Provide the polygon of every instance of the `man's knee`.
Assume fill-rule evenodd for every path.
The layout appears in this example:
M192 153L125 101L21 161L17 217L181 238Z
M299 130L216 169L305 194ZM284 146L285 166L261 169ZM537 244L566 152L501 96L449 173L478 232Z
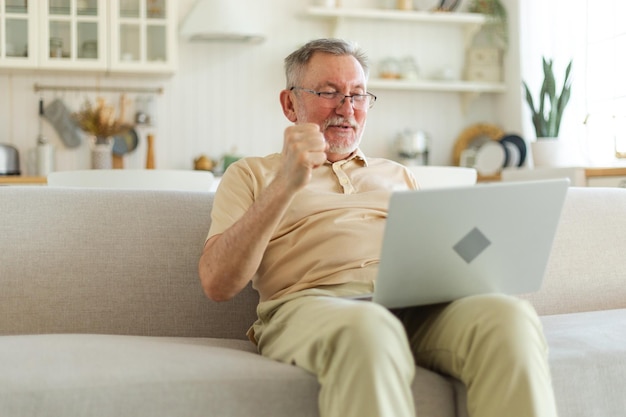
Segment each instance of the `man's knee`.
M337 319L342 321L343 325L340 332L352 338L356 341L366 343L380 340L381 338L386 340L395 339L406 343L406 335L400 321L386 309L377 304L366 302L359 302L354 305L346 309Z
M334 363L339 366L347 366L347 362L357 366L362 377L377 375L388 372L393 369L402 376L402 379L408 382L412 379L415 371L415 362L410 349L406 333L400 321L386 309L377 304L366 302L359 302L359 304L345 309L336 319L342 324L337 327L330 341Z
M520 348L522 352L527 351L529 343L540 347L545 348L545 341L540 320L534 309L528 302L515 297L494 294L471 297L466 300L469 308L475 315L478 334L486 338L490 344L498 345L512 353Z
M337 320L343 323L338 328L334 335L337 343L344 343L353 347L359 346L360 355L375 357L393 352L393 355L401 352L404 356L411 357L409 346L405 330L400 321L386 309L377 304L366 302L357 302L359 303L348 308L338 316Z

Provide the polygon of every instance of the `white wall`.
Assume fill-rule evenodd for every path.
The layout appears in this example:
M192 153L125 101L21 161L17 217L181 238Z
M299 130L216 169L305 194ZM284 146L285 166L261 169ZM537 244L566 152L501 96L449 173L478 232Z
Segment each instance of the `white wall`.
M155 133L157 168L187 169L192 167L194 159L203 153L215 159L234 149L241 155L264 155L281 149L283 130L288 124L281 111L277 95L284 86L282 62L286 55L309 39L331 35L331 25L327 22L302 16L302 12L313 0L272 0L272 5L258 11L258 17L266 25L267 41L258 45L179 42L179 71L170 78L91 76L71 74L28 73L0 74L0 143L14 144L21 151L23 169L29 174L34 173L28 158L37 138L37 107L40 94L33 91L33 84L79 85L152 86L164 87L164 94L155 97L155 127L143 129L139 148L125 159L126 168L142 168L145 163L145 135L149 130ZM390 145L397 133L406 128L423 129L432 136L431 164L451 164L454 140L464 128L475 122L502 123L505 130L518 133L521 128L520 110L518 39L516 34L512 34L512 48L507 58L507 80L511 92L494 100L490 95L480 97L463 113L460 95L453 93L374 91L380 98L370 113L362 147L371 156L390 156ZM423 68L431 70L442 63L458 64L459 55L445 43L434 28L432 33L417 29L402 29L399 36L370 22L366 28L346 28L345 34L353 36L367 50L374 61L381 59L388 53L402 53L407 46L426 41L429 46L419 50L416 58ZM49 123L44 122L44 133L57 148L57 170L85 168L89 167L89 149L87 143L71 150L65 147ZM41 94L47 104L55 97L61 97L75 111L86 98L94 99L98 93L46 92ZM517 28L517 0L505 0L513 29ZM183 19L193 4L193 0L179 0L179 20ZM119 94L100 94L117 103Z

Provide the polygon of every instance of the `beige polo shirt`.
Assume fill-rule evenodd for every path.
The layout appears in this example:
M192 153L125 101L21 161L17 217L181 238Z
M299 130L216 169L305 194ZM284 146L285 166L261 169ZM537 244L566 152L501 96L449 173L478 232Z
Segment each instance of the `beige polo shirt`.
M390 160L375 158L367 158L358 150L351 158L333 163L329 162L314 170L310 183L295 196L290 207L271 238L258 271L253 280L253 285L260 294L261 301L273 299L301 290L313 287L359 281L373 284L377 272L383 232L391 192L397 190L418 189L414 176L403 166ZM212 222L208 237L224 232L245 213L259 195L271 182L281 163L281 154L273 154L266 157L248 157L231 164L221 180L215 199L211 216Z

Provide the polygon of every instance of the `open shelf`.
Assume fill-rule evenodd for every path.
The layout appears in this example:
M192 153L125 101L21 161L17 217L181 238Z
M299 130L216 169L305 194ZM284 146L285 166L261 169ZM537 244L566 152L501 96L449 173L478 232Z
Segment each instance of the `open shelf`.
M368 83L368 89L399 90L432 91L441 92L481 93L502 93L506 91L506 87L504 83L485 83L457 80L450 81L446 80L418 80L414 81L381 79L371 79Z
M408 11L385 9L342 8L340 7L333 8L327 7L310 7L306 10L308 15L329 18L345 18L362 19L385 20L408 21L427 23L443 24L445 23L461 25L475 25L482 26L488 20L485 15L473 13L442 12Z

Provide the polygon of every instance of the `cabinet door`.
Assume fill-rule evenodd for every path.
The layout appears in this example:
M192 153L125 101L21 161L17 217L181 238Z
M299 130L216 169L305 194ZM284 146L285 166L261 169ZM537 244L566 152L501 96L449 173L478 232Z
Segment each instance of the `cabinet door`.
M613 187L626 188L626 177L622 176L605 176L603 177L591 177L587 178L587 186L592 187Z
M43 8L40 12L40 25L39 52L40 68L51 69L102 70L107 69L107 9L105 0L44 0L39 2Z
M37 10L38 2L25 0L0 0L0 67L23 68L33 68L37 66L37 37L36 33L37 25Z
M110 2L111 12L111 71L142 72L173 72L176 67L176 5L174 1L168 0L114 0Z

